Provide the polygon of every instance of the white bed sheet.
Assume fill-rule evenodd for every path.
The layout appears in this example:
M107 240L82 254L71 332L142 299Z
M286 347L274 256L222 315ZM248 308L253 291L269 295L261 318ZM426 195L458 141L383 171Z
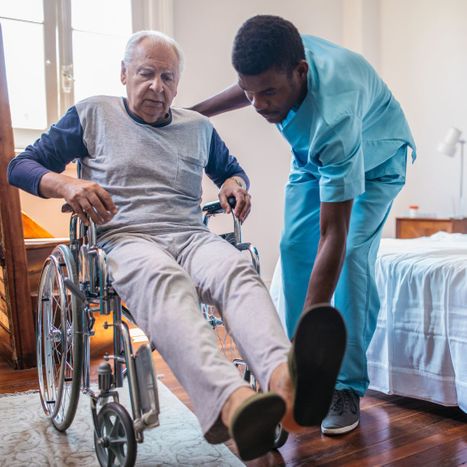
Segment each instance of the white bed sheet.
M375 334L368 350L368 367L370 379L370 388L389 394L397 394L428 400L445 405L457 405L467 413L467 235L441 233L433 236L406 240L382 239L376 266L376 279L381 301L381 307Z

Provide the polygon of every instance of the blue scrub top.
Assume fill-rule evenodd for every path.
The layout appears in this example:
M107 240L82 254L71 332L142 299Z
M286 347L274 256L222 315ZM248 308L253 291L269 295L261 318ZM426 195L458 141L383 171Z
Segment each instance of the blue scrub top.
M292 147L294 170L313 174L320 182L320 200L326 202L337 202L353 199L365 191L365 173L381 165L393 156L401 146L411 146L415 158L415 143L401 107L388 88L369 63L360 55L317 37L303 36L306 58L309 65L308 80L308 93L298 109L290 111L286 118L277 126Z

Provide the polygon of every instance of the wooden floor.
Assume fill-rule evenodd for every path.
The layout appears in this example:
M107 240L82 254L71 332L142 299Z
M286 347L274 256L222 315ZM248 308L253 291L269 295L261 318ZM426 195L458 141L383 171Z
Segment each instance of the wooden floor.
M297 435L290 435L286 444L279 452L271 453L258 460L249 462L248 466L352 466L421 466L446 467L467 464L467 415L456 408L448 408L417 400L393 396L387 396L371 391L362 401L361 426L350 434L339 437L327 437L322 435L317 427ZM6 363L0 361L0 393L8 393L36 389L36 370L11 370ZM155 352L154 360L158 374L166 386L184 403L190 408L190 402L185 392L160 356ZM94 376L101 356L109 344L109 337L102 335L92 346ZM233 446L228 445L235 452Z

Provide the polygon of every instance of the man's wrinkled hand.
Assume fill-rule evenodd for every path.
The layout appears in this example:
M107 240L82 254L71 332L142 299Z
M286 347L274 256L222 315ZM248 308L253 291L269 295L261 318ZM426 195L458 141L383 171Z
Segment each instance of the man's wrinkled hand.
M236 205L234 211L235 216L242 222L246 219L250 212L251 208L251 197L246 189L245 182L239 177L234 176L226 180L221 187L218 195L221 206L223 207L226 213L231 213L231 208L227 201L229 197L234 197L236 201Z
M90 217L95 224L103 224L111 220L116 213L117 209L109 193L97 183L80 179L74 179L73 181L69 181L63 185L62 190L63 197L66 201L78 215L83 222L87 225Z

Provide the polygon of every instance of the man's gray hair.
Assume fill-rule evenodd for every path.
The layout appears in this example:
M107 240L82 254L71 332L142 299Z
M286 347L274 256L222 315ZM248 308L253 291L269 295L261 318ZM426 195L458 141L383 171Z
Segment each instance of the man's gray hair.
M184 62L183 52L177 42L172 38L162 32L151 30L146 30L144 31L139 31L131 35L128 41L125 49L123 61L126 67L133 60L135 50L139 44L141 42L145 39L149 39L154 45L162 43L171 46L176 53L179 63L179 69L180 75L183 70Z

